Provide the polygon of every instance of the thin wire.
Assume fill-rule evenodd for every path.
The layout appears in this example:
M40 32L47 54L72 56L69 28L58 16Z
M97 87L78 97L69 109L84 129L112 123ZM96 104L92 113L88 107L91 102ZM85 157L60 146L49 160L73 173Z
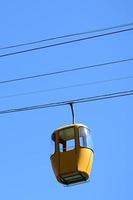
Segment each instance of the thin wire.
M0 99L6 99L16 97L18 97L32 95L43 93L48 92L52 92L54 91L68 89L73 88L82 87L86 86L91 85L101 84L115 81L119 81L124 80L133 79L133 76L125 76L127 77L122 77L110 79L102 80L104 81L97 81L91 82L80 84L76 84L62 87L58 87L44 90L40 90L27 92L23 93L14 94L10 95L0 96Z
M22 50L18 51L5 54L1 54L0 57L0 58L10 56L24 53L29 52L30 52L43 49L49 48L57 46L59 46L72 43L79 42L91 39L102 37L110 35L112 35L124 32L133 31L133 28L127 28L129 29L124 29L116 31L105 33L92 36L90 36L82 38L70 40L68 41L60 42L52 44L39 47L31 48L24 50Z
M102 100L109 99L117 98L120 97L129 96L133 95L133 89L131 90L125 91L121 91L113 93L112 93L96 96L87 97L83 98L70 100L59 102L54 102L46 104L30 106L26 107L16 108L11 109L3 110L0 111L0 114L4 114L18 112L34 110L47 108L54 107L62 106L67 105L71 103L75 104L80 103L90 102Z
M128 24L123 24L115 26L103 28L94 30L87 31L75 33L64 35L50 38L38 40L36 41L24 43L13 45L7 46L0 48L0 50L9 49L19 47L31 45L40 43L48 41L52 41L54 40L66 38L71 37L83 35L93 33L105 31L119 28L123 28L128 26L132 26L133 24L133 23L126 23Z
M59 74L67 73L81 70L86 70L91 68L95 68L104 66L116 64L120 63L133 61L133 57L125 59L124 59L113 61L103 63L91 65L87 66L74 68L68 69L57 71L46 73L35 75L34 75L23 77L12 79L4 80L0 81L0 84L4 84L14 82L27 80L31 79L44 77L47 76L51 76Z

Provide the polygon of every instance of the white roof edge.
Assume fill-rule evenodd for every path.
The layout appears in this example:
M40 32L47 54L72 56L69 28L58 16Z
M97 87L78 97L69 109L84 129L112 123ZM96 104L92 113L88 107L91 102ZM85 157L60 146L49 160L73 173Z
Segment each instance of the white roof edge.
M86 125L79 123L74 123L76 124L71 124L60 127L54 130L54 132L61 129L70 127L75 125L80 126L82 126L88 128L90 130Z

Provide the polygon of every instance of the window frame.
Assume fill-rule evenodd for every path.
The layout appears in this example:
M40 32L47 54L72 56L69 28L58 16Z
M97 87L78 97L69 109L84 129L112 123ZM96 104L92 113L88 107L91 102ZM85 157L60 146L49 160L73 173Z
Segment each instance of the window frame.
M70 151L75 150L76 146L76 142L77 144L76 139L76 127L74 126L69 126L71 127L66 127L59 130L58 129L58 149L59 153L69 152ZM60 143L63 147L63 145L64 144L59 142L60 140L60 131L62 131L66 129L70 129L73 128L74 134L74 138L69 140L64 140L66 141L66 150L65 151L61 151L60 148ZM67 146L68 143L67 142L70 141L73 140L74 141L72 149L69 148L69 146Z

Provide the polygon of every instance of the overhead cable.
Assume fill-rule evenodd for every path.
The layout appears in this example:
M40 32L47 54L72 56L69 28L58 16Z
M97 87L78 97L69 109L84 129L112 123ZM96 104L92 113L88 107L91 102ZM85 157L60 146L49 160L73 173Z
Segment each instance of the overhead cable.
M3 54L0 55L0 58L10 56L24 53L29 52L30 52L34 51L48 48L55 47L63 45L72 43L79 42L91 39L93 39L106 36L117 34L124 32L126 32L133 31L133 28L126 28L128 29L124 29L110 32L99 34L96 35L83 37L84 38L72 39L67 41L59 42L52 44L41 46L33 48L31 48L23 50L13 52L9 53Z
M58 71L50 72L49 73L45 73L34 75L22 77L14 78L15 79L2 80L1 79L0 84L4 84L14 82L27 80L32 79L39 78L47 76L51 76L60 74L72 72L82 70L86 70L92 68L102 67L104 66L116 64L121 63L133 61L133 57L129 57L131 58L117 60L103 63L96 64L87 66L79 67L72 68L70 69L66 69Z
M121 91L113 93L103 94L103 95L87 97L83 98L75 99L65 101L57 102L53 102L45 104L29 106L28 107L14 108L5 110L1 110L0 113L0 114L4 114L18 112L34 110L47 108L54 107L62 106L67 105L71 103L75 104L80 103L90 102L102 100L109 99L117 98L120 97L129 96L133 95L133 89L131 90L125 91Z
M126 27L133 26L133 25L132 21L131 23L122 24L110 27L106 27L104 28L98 29L87 31L75 33L63 35L62 36L58 36L45 39L43 39L35 41L25 43L21 43L19 44L13 45L2 47L1 46L0 50L9 49L15 48L18 47L26 46L40 43L44 42L51 41L59 39L67 38L77 36L82 36L82 35L94 33L106 31L114 29L122 28Z
M0 99L5 99L17 97L27 96L32 95L41 94L47 92L52 92L54 91L74 88L87 86L91 85L95 85L99 84L108 83L116 81L126 80L133 79L133 76L124 76L126 77L111 78L113 79L99 80L95 81L86 83L82 83L78 84L68 85L66 86L53 88L40 90L25 92L21 93L13 94L8 95L0 96Z

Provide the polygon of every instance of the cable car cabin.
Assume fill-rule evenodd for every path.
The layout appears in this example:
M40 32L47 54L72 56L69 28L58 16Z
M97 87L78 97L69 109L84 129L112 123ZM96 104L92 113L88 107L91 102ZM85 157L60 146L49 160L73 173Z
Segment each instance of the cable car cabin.
M90 174L93 161L93 150L91 136L89 132L89 130L85 125L79 124L71 124L73 125L66 126L62 128L56 129L52 135L52 140L55 147L54 150L55 151L53 155L51 155L51 161L53 170L57 180L61 183L67 185L84 181L88 180Z

